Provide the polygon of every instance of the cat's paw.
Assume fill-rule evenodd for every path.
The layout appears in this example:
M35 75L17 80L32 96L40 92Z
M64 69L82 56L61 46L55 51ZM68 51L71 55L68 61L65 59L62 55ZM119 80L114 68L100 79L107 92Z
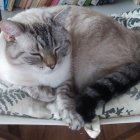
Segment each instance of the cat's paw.
M53 89L47 86L46 87L44 86L39 86L35 87L24 87L23 89L33 98L37 100L43 101L46 102L51 102L55 100L56 99L56 95L53 90Z
M76 110L83 118L85 122L91 122L92 120L95 116L95 109L97 105L97 101L98 101L96 98L88 96L87 94L82 94L84 95L79 96L76 101Z
M51 92L47 92L47 93L42 94L44 93L40 93L40 95L38 95L36 99L44 102L51 102L55 100L56 100L56 96L54 96Z
M39 93L37 99L45 102L51 102L55 100L56 99L56 95L54 91L51 87L45 86L40 86L39 89Z
M66 124L67 125L68 125L70 129L75 130L79 130L84 126L84 122L81 116L76 112L74 111L64 110L60 113L62 114L60 115L62 119Z

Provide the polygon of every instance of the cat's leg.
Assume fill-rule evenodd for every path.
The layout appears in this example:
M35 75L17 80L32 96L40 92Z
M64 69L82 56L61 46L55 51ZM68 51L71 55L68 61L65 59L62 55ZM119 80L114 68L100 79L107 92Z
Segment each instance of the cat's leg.
M23 87L21 88L29 94L29 96L30 96L35 99L38 100L46 102L50 102L55 100L56 98L55 90L52 88L48 86L35 86L33 87Z
M98 80L97 80L95 84L88 86L82 91L79 93L79 97L77 97L77 101L76 103L77 107L76 108L77 112L82 116L85 122L90 122L95 116L95 109L99 103L104 101L105 102L106 102L113 98L112 97L116 95L120 95L124 93L139 81L140 81L140 65L136 64L129 64L129 65L119 68L117 71Z
M82 118L75 110L75 102L74 98L75 96L73 91L72 84L71 80L70 80L68 81L67 81L57 88L56 91L57 96L56 101L56 105L58 109L60 115L63 121L73 130L79 130L82 126L83 128L84 123Z

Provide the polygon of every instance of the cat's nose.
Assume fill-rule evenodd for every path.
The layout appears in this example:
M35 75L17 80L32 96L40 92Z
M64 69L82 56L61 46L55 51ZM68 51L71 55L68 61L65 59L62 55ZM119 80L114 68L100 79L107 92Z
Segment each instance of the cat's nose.
M56 64L56 57L52 55L48 54L44 59L45 64L51 69L54 69Z

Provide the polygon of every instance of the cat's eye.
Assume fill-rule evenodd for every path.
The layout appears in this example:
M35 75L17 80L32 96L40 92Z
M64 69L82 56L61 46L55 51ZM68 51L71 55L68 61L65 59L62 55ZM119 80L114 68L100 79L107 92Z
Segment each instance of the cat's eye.
M39 56L42 61L43 59L43 57L38 53L29 53L34 56Z
M41 44L37 43L36 46L37 51L41 50L43 47Z
M55 56L56 56L60 48L61 47L58 47L54 49L54 52Z

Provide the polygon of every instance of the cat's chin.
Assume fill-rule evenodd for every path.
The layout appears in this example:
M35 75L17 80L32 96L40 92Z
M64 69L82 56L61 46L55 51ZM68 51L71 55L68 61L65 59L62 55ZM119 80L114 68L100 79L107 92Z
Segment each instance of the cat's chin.
M40 73L48 73L48 74L54 71L54 69L50 69L49 67L34 67L34 70L39 72Z

